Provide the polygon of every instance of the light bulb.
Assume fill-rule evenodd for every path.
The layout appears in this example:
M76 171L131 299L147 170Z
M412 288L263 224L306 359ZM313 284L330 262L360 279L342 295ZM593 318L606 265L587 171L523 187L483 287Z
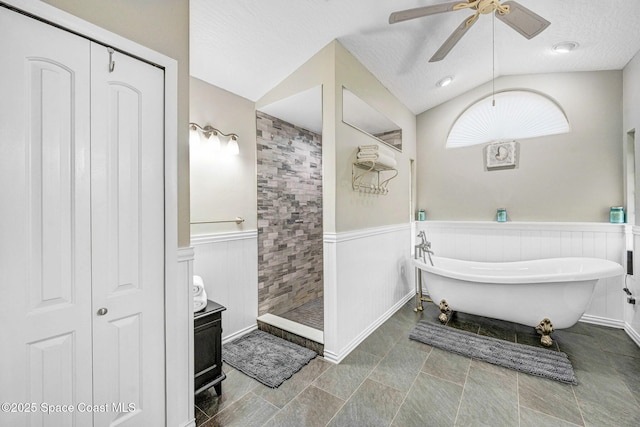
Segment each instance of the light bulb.
M236 137L231 137L228 142L226 148L226 152L231 155L238 155L239 153L239 146Z
M221 148L221 144L220 139L217 133L218 132L212 132L209 136L208 141L211 145L211 149L215 152L219 152Z
M579 45L577 42L563 42L553 46L553 50L556 52L561 53L568 53L576 49Z
M190 133L189 138L190 145L194 145L199 143L201 142L201 138L200 133L196 127L191 125L190 129Z

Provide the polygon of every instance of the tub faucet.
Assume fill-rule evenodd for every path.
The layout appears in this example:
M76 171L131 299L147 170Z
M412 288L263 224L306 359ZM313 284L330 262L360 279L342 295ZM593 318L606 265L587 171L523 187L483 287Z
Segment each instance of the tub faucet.
M421 257L424 263L426 264L425 253L428 256L430 264L433 266L433 261L431 255L435 254L431 249L431 242L427 241L425 233L423 229L417 236L421 239L421 243L415 246L415 259Z
M426 239L426 234L424 230L421 230L418 235L418 236L421 240L421 244L425 244L429 242Z

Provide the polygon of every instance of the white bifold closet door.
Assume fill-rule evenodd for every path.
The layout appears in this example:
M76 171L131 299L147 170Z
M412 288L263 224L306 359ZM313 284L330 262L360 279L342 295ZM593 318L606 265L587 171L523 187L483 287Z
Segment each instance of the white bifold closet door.
M0 411L0 426L163 426L165 420L164 244L164 199L163 70L115 51L115 67L110 72L108 47L0 7L0 53L2 69L0 86L0 403L10 403Z
M109 54L106 47L91 43L92 76L91 95L91 184L93 359L94 404L121 405L118 411L98 412L94 414L94 426L164 426L164 366L164 181L163 70L122 54L114 55L115 69L109 73ZM107 310L106 315L100 315L101 308ZM117 423L122 418L128 422Z

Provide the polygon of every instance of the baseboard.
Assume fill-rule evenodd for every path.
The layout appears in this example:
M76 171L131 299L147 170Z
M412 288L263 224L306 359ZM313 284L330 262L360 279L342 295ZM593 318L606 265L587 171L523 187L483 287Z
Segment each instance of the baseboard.
M252 331L257 329L257 324L254 324L250 326L242 329L228 336L222 338L222 344L232 341Z
M323 356L324 360L335 364L339 364L340 362L344 357L344 355L342 358L336 353L325 349L324 352Z
M193 420L187 422L180 425L180 427L196 427L196 423L194 418Z
M386 321L405 304L412 298L415 296L415 291L412 290L384 313L384 314L377 319L362 332L344 348L337 353L326 349L324 351L324 359L335 364L338 364L373 332Z
M585 314L581 318L579 321L582 322L592 324L620 329L625 329L625 322L621 320L607 318Z
M627 334L636 344L636 345L640 347L640 334L633 329L630 324L629 324L625 322L624 329Z

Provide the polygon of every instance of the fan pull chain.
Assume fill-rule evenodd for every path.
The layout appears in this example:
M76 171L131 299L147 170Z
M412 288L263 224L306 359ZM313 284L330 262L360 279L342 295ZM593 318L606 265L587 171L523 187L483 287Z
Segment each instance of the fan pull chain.
M495 12L492 17L492 106L495 107Z

